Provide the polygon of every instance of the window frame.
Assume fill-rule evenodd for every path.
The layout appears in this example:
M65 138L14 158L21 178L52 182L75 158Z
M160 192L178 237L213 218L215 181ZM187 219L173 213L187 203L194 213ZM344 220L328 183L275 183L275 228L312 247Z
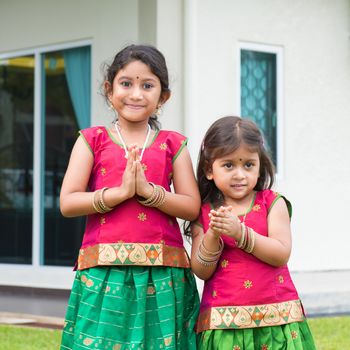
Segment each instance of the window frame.
M21 264L0 264L0 272L6 273L6 278L0 282L0 284L32 285L35 280L34 284L46 284L41 278L47 278L49 285L55 285L56 277L51 275L53 270L64 276L72 268L61 266L47 266L43 264L44 210L41 201L44 191L44 159L43 155L45 138L43 138L45 126L44 122L42 94L41 95L43 77L41 68L42 62L42 55L51 52L75 48L83 46L90 46L92 51L92 40L83 40L14 51L0 54L0 60L4 60L24 56L30 55L34 56L34 99L33 103L34 109L34 116L33 121L34 125L33 132L33 214L32 231L32 263L23 265ZM44 277L37 276L40 270L42 274L43 270L47 272ZM91 72L93 63L91 59ZM13 282L18 279L19 283ZM90 88L92 92L92 83Z
M272 54L276 54L276 91L277 95L276 100L276 151L277 155L276 160L277 164L276 165L277 170L276 177L278 181L284 178L284 164L283 159L284 149L284 145L283 141L284 137L284 92L283 88L284 84L283 68L284 62L284 51L282 46L263 44L258 43L239 41L237 47L237 105L238 115L241 115L241 51L246 50Z

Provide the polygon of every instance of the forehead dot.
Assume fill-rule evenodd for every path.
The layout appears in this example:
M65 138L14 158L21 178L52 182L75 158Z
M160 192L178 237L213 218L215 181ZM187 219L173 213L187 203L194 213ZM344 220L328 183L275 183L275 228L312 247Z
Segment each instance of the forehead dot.
M139 79L139 76L136 76L136 79Z

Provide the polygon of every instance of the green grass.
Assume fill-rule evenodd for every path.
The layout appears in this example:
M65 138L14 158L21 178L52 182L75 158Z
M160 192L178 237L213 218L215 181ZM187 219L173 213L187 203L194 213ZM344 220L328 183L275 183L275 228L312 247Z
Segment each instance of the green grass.
M62 331L57 330L1 325L0 326L0 346L1 350L58 350ZM350 316L342 317L333 317L309 319L308 321L316 343L317 350L340 350L350 349Z
M4 325L0 325L0 349L3 350L58 350L60 345L61 336L62 332L60 330L56 330L40 328L36 328L13 326Z
M308 322L311 330L313 334L316 345L317 350L343 350L350 349L350 316L342 317L333 317L321 318L309 319Z

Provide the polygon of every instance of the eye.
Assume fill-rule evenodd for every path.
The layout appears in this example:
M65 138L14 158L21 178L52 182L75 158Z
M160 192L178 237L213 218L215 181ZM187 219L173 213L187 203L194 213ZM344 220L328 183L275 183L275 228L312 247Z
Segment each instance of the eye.
M153 85L149 83L145 83L143 86L143 88L147 90L147 89L151 89L153 86Z
M223 166L224 168L228 169L232 169L233 166L231 162L226 162L228 163L224 163Z
M126 87L130 87L131 86L131 82L129 81L122 81L120 84L121 86Z
M254 167L254 163L250 162L247 162L245 165L246 168L249 169L253 167Z

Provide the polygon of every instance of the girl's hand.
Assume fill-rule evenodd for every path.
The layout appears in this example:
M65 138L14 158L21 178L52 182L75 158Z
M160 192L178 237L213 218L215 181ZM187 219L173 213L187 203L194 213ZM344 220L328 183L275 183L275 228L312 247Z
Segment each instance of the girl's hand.
M153 192L153 186L148 182L144 173L144 170L140 161L138 153L137 152L136 159L136 181L135 190L137 195L144 198L150 198Z
M127 162L126 167L123 174L121 186L120 187L123 192L126 199L133 198L136 192L136 160L137 146L133 145L129 147L128 152L128 158Z
M218 210L211 210L209 214L210 219L209 226L214 232L223 234L231 237L236 240L239 240L241 233L241 225L240 221L237 216L232 213L232 206L226 207L221 206Z

